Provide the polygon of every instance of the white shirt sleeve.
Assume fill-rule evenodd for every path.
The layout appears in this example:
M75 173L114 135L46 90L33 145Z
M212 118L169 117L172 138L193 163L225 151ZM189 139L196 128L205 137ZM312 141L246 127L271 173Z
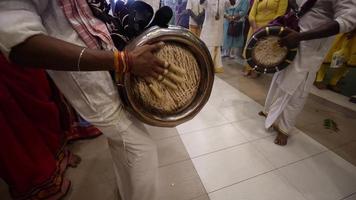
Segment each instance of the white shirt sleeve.
M356 27L356 1L354 0L334 0L334 12L335 10L334 19L339 23L340 27L340 32L342 33L349 32L355 29Z
M7 58L10 52L13 47L23 42L30 37L35 35L42 34L46 34L46 31L42 23L41 17L38 13L43 9L43 4L46 4L47 1L16 0L1 0L0 3L0 50Z

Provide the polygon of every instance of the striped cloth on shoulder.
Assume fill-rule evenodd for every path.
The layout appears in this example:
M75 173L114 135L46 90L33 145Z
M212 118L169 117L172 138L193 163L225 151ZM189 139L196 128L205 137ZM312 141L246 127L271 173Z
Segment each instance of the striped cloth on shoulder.
M107 28L105 23L95 17L92 12L86 0L59 0L60 5L67 19L78 34L87 46L88 48L97 49L101 49L103 46L107 49L113 49L115 48L109 32Z

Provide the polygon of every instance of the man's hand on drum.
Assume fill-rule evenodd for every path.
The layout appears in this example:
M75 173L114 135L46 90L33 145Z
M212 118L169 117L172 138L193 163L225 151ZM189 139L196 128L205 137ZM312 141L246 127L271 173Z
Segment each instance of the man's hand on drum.
M179 83L183 82L183 77L185 73L184 70L172 65L167 62L165 62L155 56L154 52L160 50L164 45L163 41L158 43L152 44L137 47L132 51L128 53L131 55L132 61L132 65L131 72L135 75L144 78L150 82L152 82L152 78L157 80L161 82L172 89L176 89Z
M165 43L162 42L158 43L147 45L137 47L129 53L131 55L132 61L131 72L135 75L141 77L149 77L158 78L160 74L164 74L164 69L165 63L154 55L153 53L158 50L162 48L164 44Z
M285 46L290 49L294 49L294 48L298 47L299 44L301 40L300 33L295 31L291 29L288 29L288 34L281 38L281 40L279 42L281 46Z

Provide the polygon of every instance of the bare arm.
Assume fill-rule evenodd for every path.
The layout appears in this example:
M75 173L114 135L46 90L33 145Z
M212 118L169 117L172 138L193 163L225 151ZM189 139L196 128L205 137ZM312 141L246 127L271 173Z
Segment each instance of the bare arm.
M334 21L333 21L329 23L321 26L315 29L305 32L300 33L300 41L306 40L310 40L322 38L329 37L335 35L339 33L340 29L338 22Z
M14 47L10 54L10 60L15 63L25 66L32 66L55 70L70 71L77 71L78 67L77 65L79 56L84 47L81 47L55 38L44 35L36 35L31 37L24 42ZM86 49L83 54L80 63L80 70L84 71L113 70L114 68L114 57L112 51L104 51L100 50Z
M12 48L10 55L11 61L24 66L30 66L47 69L66 71L79 71L77 64L78 64L78 59L83 48L79 46L60 40L44 35L36 35L29 38L24 42ZM143 77L147 77L148 76L157 78L161 74L163 73L165 63L152 54L164 45L162 42L150 45L145 45L137 47L132 51L127 53L131 55L132 61L131 72L136 75ZM114 56L113 51L87 49L83 53L80 63L80 71L101 71L114 70Z
M300 41L317 39L321 38L328 37L338 34L340 30L339 23L335 21L332 21L332 22L322 25L315 29L305 32L298 33L298 32L291 30L289 34L282 38L280 42L282 46L286 46L289 48L293 48L297 47Z

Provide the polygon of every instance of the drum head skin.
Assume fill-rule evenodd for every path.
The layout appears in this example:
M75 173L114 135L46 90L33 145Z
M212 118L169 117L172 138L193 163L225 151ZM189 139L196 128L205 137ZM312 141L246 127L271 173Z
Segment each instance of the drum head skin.
M211 93L214 80L214 66L209 52L205 44L198 38L194 34L183 28L173 26L166 28L152 27L132 41L126 48L129 51L136 47L161 41L165 42L165 46L155 54L156 56L172 65L187 72L182 77L184 80L180 82L177 90L172 90L161 82L152 79L148 81L128 73L120 77L116 77L118 81L117 83L121 99L127 110L141 121L152 126L167 127L174 127L191 119L198 114L207 102ZM158 91L160 95L154 92L152 91Z
M246 60L249 65L255 70L261 73L274 73L282 70L288 66L294 59L297 53L297 48L293 49L289 49L286 47L281 47L278 43L279 40L288 33L284 27L278 26L268 26L253 34L251 38L248 42L246 49Z

